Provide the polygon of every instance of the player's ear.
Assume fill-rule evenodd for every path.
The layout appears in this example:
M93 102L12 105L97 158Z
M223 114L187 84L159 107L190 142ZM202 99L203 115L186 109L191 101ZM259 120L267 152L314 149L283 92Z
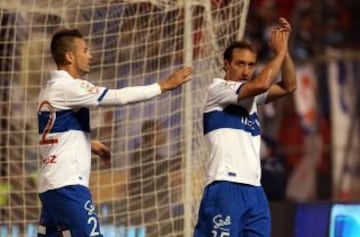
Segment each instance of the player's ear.
M74 54L72 54L74 53L70 51L66 51L64 57L65 55L65 64L72 64L74 62L75 58Z
M230 62L228 60L224 60L224 64L223 69L226 73L229 66L230 66Z

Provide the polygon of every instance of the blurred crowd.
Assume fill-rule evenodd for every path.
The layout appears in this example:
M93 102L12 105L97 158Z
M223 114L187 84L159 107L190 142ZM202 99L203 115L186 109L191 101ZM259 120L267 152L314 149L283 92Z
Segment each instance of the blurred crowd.
M270 34L270 30L280 15L286 18L292 23L293 29L293 36L291 40L291 48L294 58L300 60L305 60L322 54L326 47L345 48L359 48L360 33L358 30L360 26L360 17L358 13L360 9L360 2L355 0L328 0L324 1L312 0L305 0L301 1L291 0L255 0L251 2L248 14L248 19L246 33L246 37L257 45L259 50L261 59L266 59L269 55L267 44Z
M337 182L334 177L334 163L337 158L331 151L331 146L335 143L331 139L334 123L331 112L334 105L330 102L338 99L336 93L331 95L330 82L330 75L328 75L328 61L331 57L328 52L350 52L354 53L359 50L360 30L360 2L353 0L328 0L324 1L308 0L299 1L295 0L255 0L250 2L245 33L245 38L256 44L259 53L258 61L265 61L272 55L267 44L272 26L276 23L279 17L286 17L292 23L292 36L290 40L290 50L296 62L299 88L294 98L281 102L281 106L275 105L276 109L266 108L264 112L265 117L263 164L263 184L268 193L270 200L284 200L293 197L297 200L328 200L337 199L334 188ZM345 70L344 62L339 61L338 88L352 81L350 67ZM313 108L308 108L311 113L302 114L301 106L308 106L311 99ZM308 186L308 190L300 188L296 180L302 181L301 187ZM343 178L346 171L342 170L339 175ZM355 66L357 61L351 61ZM343 201L348 198L339 198Z

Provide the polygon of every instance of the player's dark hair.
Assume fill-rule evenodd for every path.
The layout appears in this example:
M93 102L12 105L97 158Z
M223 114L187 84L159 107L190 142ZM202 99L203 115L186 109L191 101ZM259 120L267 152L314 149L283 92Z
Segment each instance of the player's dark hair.
M67 63L65 57L65 53L74 49L74 47L73 43L75 38L83 38L83 36L81 32L77 29L71 29L63 28L56 31L56 32L53 36L51 42L50 48L52 56L54 60L57 65L64 65Z
M223 56L224 60L229 61L231 61L232 60L233 52L234 49L245 49L249 50L254 53L256 54L257 53L255 48L252 44L247 41L234 41L236 42L232 42L225 50Z

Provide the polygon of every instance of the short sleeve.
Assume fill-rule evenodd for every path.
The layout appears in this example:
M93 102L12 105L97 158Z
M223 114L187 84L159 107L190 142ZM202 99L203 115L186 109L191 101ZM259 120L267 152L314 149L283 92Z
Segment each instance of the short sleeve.
M211 107L217 106L224 107L230 104L237 104L238 100L238 91L241 85L239 82L227 81L222 80L212 84L208 89L206 110L207 109L212 109Z

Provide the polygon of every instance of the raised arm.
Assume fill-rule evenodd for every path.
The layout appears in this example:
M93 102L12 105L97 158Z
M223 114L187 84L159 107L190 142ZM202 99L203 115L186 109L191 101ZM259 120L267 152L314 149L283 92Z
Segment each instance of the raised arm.
M273 84L276 78L280 71L285 57L287 53L288 32L282 28L273 28L271 39L269 43L269 47L273 50L274 56L265 66L259 74L252 80L248 81L241 86L240 92L238 96L239 100L250 97L255 96L268 91Z
M295 91L297 86L296 83L296 78L295 67L292 59L291 56L288 51L287 52L284 59L281 70L281 81L275 84L270 87L269 92L267 96L266 102L269 102L277 99L281 97L289 94L294 92ZM280 18L281 28L285 30L290 33L291 31L291 27L289 23L284 18Z

